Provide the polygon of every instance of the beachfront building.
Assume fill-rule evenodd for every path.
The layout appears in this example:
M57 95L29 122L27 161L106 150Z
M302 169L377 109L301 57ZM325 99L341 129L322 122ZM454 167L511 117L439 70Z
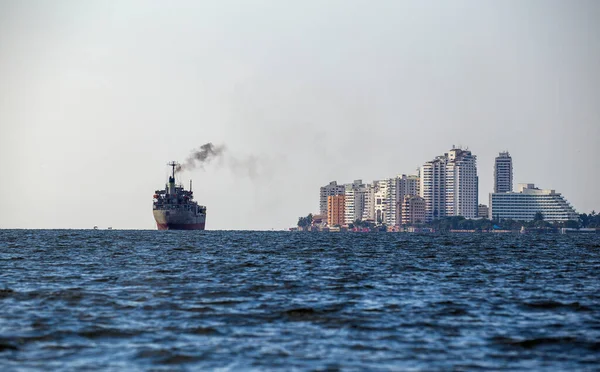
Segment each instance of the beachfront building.
M378 224L382 224L386 223L386 217L388 210L387 205L388 195L388 191L389 182L386 180L382 180L378 181L374 181L375 188L374 195L374 211L373 220Z
M365 185L364 198L364 203L363 214L361 218L362 221L366 221L368 220L373 221L375 213L375 199L376 181Z
M476 218L478 213L478 181L476 161L476 156L471 151L453 147L449 152L425 163L420 169L420 184L419 195L426 201L426 212L425 219L428 223L433 220L449 216L462 216L466 218Z
M426 204L426 211L425 220L429 222L435 219L445 217L445 184L446 186L445 174L447 159L445 156L437 156L434 160L426 162L420 169L420 179L419 196L425 200Z
M345 216L344 221L346 225L347 225L356 221L362 219L364 207L365 194L366 188L362 181L363 180L356 180L351 184L346 184L344 193L345 197Z
M384 206L385 210L383 223L388 226L396 226L396 219L397 215L396 211L397 199L397 178L395 177L384 180L386 184L385 189L384 202Z
M446 216L462 216L466 218L476 218L478 213L478 182L476 162L476 156L472 155L471 151L454 148L448 152L447 157L448 159L446 167Z
M405 225L409 225L421 223L425 221L426 204L425 199L417 195L406 195L403 200L401 204L401 224Z
M513 174L512 159L509 152L500 152L498 157L495 158L494 173L494 193L513 192Z
M320 214L327 215L328 205L328 196L343 195L345 190L344 185L338 185L336 181L332 181L327 185L320 188Z
M545 221L552 222L562 222L570 220L578 220L579 216L567 200L559 193L554 190L536 188L534 184L519 184L517 192L490 193L490 206L489 213L490 219L499 220L507 219L523 221L532 221L538 211L542 214Z
M479 204L478 209L478 213L477 217L480 218L488 218L489 214L489 209L487 205L483 204Z
M345 212L345 195L334 195L332 196L328 196L327 201L327 224L330 226L334 226L338 225L340 226L344 224Z
M395 178L395 197L391 206L394 207L394 213L395 217L394 221L394 225L398 225L402 223L402 205L406 196L419 195L419 177L416 175L407 175L403 174L399 175Z

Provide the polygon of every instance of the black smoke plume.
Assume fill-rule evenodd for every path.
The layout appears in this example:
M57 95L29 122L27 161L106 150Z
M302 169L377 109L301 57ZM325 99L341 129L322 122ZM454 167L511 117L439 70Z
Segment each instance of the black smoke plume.
M185 163L181 164L176 167L175 171L178 172L185 170L191 170L197 167L203 168L205 164L210 163L213 159L220 158L223 154L225 150L225 146L216 146L209 142L202 145L197 149L192 151L192 152L185 161Z
M212 162L216 163L218 167L223 167L227 168L235 175L241 177L247 177L252 180L256 180L267 177L268 178L272 173L272 169L273 162L267 157L263 155L247 155L242 157L234 155L228 150L226 151L225 145L215 145L209 142L192 151L183 164L176 166L175 172L188 171L192 170L196 168L204 169L204 166Z

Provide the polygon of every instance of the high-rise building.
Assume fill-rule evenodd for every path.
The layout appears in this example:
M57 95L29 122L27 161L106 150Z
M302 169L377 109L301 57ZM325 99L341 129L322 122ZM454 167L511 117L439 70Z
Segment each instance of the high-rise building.
M336 181L332 181L327 185L320 188L320 214L327 215L328 196L343 195L345 190L344 185L338 185Z
M362 219L364 221L369 220L374 221L375 217L375 195L376 185L377 181L373 182L373 183L365 185L364 200L364 205Z
M415 224L424 222L425 218L425 212L426 204L425 199L417 195L406 195L403 200L401 204L401 216L402 214L401 223L404 225L411 224Z
M388 195L390 183L386 180L376 181L376 187L374 193L374 221L378 224L387 224L387 217L388 209L387 202L389 199L389 195Z
M579 216L567 200L559 193L554 190L535 188L535 184L519 184L518 192L490 193L490 219L498 220L509 219L523 221L532 221L537 213L541 213L545 221L554 222L560 222L570 220L578 220Z
M403 174L399 175L395 178L395 194L396 192L394 203L392 206L395 207L395 219L394 224L397 225L401 224L402 216L402 203L404 202L405 196L415 195L419 195L419 177L416 175L410 175L408 176Z
M513 179L512 158L508 152L500 152L498 157L495 158L494 173L494 193L513 192Z
M346 225L362 219L364 208L364 204L366 187L362 182L362 180L356 180L351 184L346 184L344 193L345 197L345 223Z
M446 194L445 190L446 182L446 169L447 157L443 156L437 156L434 160L426 162L420 169L420 180L419 195L426 201L426 211L425 220L429 222L436 219L445 217L446 205Z
M404 185L408 182L414 182L414 180L407 181L405 175L397 177L374 181L373 183L366 186L363 220L371 220L378 224L384 224L388 226L393 226L399 224L400 216L396 210L398 203L398 190L399 186L403 190L415 186L413 185Z
M327 201L327 223L329 226L344 225L345 205L345 195L334 195L332 196L328 196Z
M425 218L427 222L448 216L463 216L467 218L476 218L478 211L478 180L476 162L476 156L469 151L458 148L453 148L449 152L426 163L420 168L420 187L419 194L426 202L426 213Z
M466 218L477 218L478 212L478 183L476 161L476 156L472 155L471 151L454 148L448 152L447 156L446 173L446 216L462 216Z

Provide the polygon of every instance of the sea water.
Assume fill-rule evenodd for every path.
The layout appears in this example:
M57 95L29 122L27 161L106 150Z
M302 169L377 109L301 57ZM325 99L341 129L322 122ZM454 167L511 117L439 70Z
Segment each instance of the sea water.
M190 231L0 230L0 367L2 371L37 369L166 370L479 370L597 370L600 366L600 235L452 234L248 232Z

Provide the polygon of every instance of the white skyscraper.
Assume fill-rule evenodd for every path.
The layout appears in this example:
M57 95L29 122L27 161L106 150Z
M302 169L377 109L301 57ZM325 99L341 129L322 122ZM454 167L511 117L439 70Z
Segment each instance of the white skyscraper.
M396 215L397 196L396 187L397 185L396 178L390 178L383 181L386 183L385 202L385 206L384 223L388 226L392 226L396 225L396 221L397 213Z
M362 219L364 208L365 194L366 188L362 181L363 180L356 180L351 184L346 184L344 193L345 197L345 224L349 224Z
M446 216L462 216L466 218L477 218L478 212L478 182L476 160L476 156L472 155L471 151L459 149L451 149L447 155L448 160L446 166Z
M508 152L500 152L498 157L495 158L494 173L494 193L513 192L513 179L512 158Z
M445 190L446 184L446 170L447 156L439 156L435 159L427 162L420 168L420 186L419 195L425 200L426 204L425 220L429 222L436 219L445 217L446 205L446 194Z
M362 220L375 220L375 208L374 210L375 202L375 196L376 182L365 185L364 200L364 204Z
M428 221L449 216L463 216L467 218L476 218L478 211L478 182L476 162L476 157L470 151L457 148L453 148L449 152L426 163L420 168L420 196L425 199L426 205L425 219Z
M374 219L377 224L382 224L387 223L387 216L388 210L387 205L387 201L389 198L388 192L389 190L389 184L388 180L377 181L374 195Z

